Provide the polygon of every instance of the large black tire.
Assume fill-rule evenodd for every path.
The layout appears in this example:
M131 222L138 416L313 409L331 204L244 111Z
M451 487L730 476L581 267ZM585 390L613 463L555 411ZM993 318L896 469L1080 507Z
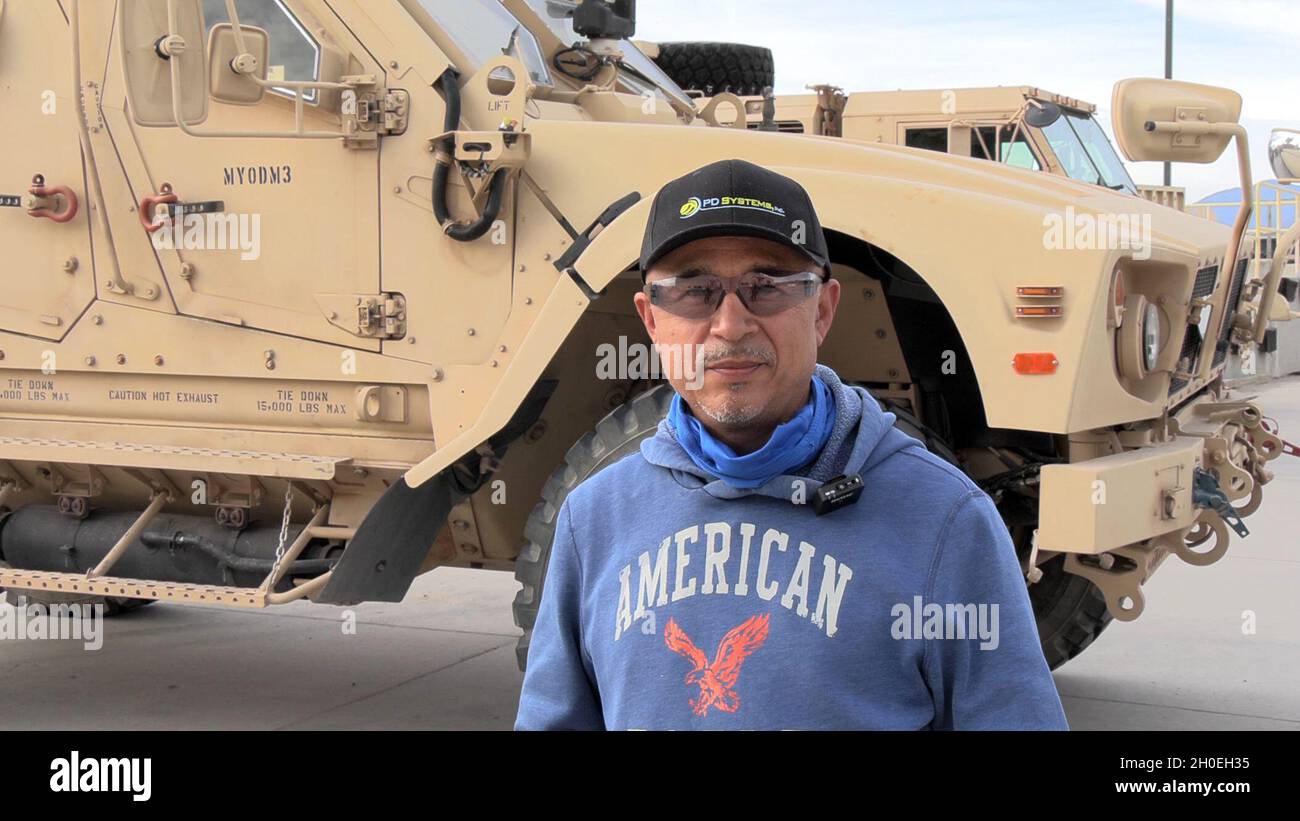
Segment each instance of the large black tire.
M772 52L769 48L722 42L679 42L659 44L659 54L655 61L671 79L684 89L698 91L708 96L728 91L743 96L760 95L764 88L774 86L774 65Z
M1104 595L1092 582L1081 576L1067 572L1064 568L1064 556L1058 556L1038 566L1044 574L1037 583L1029 586L1030 599L1035 613L1043 651L1050 669L1055 669L1077 656L1095 640L1112 620Z
M640 442L652 434L666 415L674 392L666 383L635 397L606 416L567 452L564 464L557 468L543 488L542 498L528 517L524 533L527 543L516 560L516 578L522 585L512 605L515 624L524 630L517 646L517 659L520 669L525 670L532 629L535 623L559 509L570 492L588 478L639 448ZM1052 670L1081 653L1102 631L1112 619L1101 592L1087 579L1064 571L1064 557L1057 557L1041 565L1043 577L1028 588L1044 655ZM939 436L906 411L887 403L884 407L896 415L895 427L924 443L929 450L959 468L959 457Z
M1095 640L1112 620L1103 594L1092 581L1064 570L1064 556L1058 556L1038 566L1043 574L1037 583L1029 585L1028 589L1043 652L1050 669L1054 670L1078 655ZM904 410L886 403L885 408L898 416L895 426L924 443L929 450L955 466L960 467L958 457L940 436ZM1032 529L1018 528L1022 533L1013 532L1013 536L1022 535L1026 540L1032 533Z
M554 534L556 517L564 500L574 488L606 467L638 449L641 441L652 435L662 419L666 417L674 393L670 385L662 384L629 400L602 419L593 431L587 433L569 449L563 465L556 469L543 488L542 499L531 512L524 529L526 544L516 559L515 574L522 587L512 603L514 622L525 631L517 644L517 660L521 670L525 669L532 630L535 623Z

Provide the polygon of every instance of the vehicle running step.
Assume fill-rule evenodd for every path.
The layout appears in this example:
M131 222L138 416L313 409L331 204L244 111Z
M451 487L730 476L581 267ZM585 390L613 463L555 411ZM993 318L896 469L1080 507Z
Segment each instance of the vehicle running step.
M209 604L248 608L263 608L267 606L265 591L255 588L248 588L163 582L106 576L87 578L85 574L0 568L0 587L17 591L25 590L171 601L195 604Z

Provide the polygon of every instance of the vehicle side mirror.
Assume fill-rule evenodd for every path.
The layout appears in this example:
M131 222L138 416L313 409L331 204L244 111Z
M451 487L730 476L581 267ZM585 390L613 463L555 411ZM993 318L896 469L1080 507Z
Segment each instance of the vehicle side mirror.
M1055 103L1031 100L1025 111L1024 118L1026 124L1035 128L1045 128L1056 122L1063 115L1063 109Z
M1300 178L1300 130L1281 128L1274 128L1271 134L1269 148L1270 163L1277 178L1281 180Z
M253 105L259 103L265 95L265 87L254 80L250 74L265 81L268 77L269 49L269 34L265 29L241 24L243 49L238 41L234 27L231 23L222 23L212 27L207 44L207 62L212 98L222 102L237 105ZM237 72L236 66L244 70Z
M1124 156L1131 161L1154 161L1212 163L1222 155L1233 135L1240 116L1242 97L1230 89L1181 81L1149 78L1131 78L1115 83L1112 96L1112 124L1115 137Z
M205 24L201 0L120 0L116 25L128 103L136 124L149 127L176 126L176 108L186 124L197 124L206 120L208 105L207 63L203 53ZM176 31L171 31L168 16L169 1L174 7Z

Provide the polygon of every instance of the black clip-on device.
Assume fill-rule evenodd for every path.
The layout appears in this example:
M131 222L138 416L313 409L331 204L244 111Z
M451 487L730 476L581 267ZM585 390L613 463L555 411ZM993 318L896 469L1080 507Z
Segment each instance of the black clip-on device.
M829 480L819 487L811 501L811 505L816 515L821 516L855 503L859 500L864 490L864 482L859 474L841 475Z

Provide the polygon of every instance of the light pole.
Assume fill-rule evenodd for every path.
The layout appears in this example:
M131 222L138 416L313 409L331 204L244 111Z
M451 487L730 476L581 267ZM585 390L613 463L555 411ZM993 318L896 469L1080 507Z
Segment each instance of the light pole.
M1174 0L1166 0L1165 9L1165 38L1164 75L1165 79L1172 79L1173 25L1173 13ZM1163 165L1163 174L1164 186L1171 187L1171 163L1167 161Z

